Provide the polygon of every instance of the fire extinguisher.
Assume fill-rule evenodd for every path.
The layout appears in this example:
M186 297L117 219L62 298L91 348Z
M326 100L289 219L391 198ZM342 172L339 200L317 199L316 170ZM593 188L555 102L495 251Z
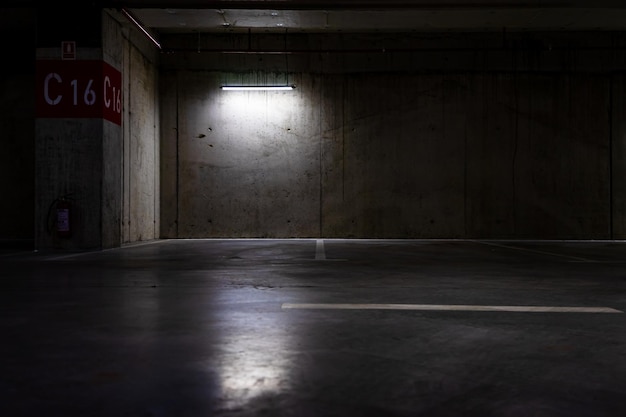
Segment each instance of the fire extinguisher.
M71 208L71 204L69 200L65 197L61 197L57 202L56 207L56 228L57 236L65 238L71 236L70 218Z
M71 205L70 194L66 194L54 200L51 204L48 211L47 221L48 225L48 233L51 234L54 230L59 238L67 238L71 236Z

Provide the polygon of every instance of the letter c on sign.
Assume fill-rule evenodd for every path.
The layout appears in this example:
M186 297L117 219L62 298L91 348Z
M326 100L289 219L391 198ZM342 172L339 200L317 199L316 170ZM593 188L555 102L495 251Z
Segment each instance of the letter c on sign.
M107 75L104 80L104 102L105 106L107 109L110 108L111 102L108 98L107 95L107 90L109 86L110 88L111 83L109 78Z
M62 98L62 95L59 94L54 100L50 98L49 93L49 84L51 79L53 78L59 83L63 82L62 81L61 77L56 73L50 73L46 76L44 86L44 94L46 103L50 105L58 105Z

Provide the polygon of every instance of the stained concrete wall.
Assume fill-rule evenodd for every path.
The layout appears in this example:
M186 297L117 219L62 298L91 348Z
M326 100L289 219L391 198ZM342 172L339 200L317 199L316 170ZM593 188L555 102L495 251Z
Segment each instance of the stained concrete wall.
M36 235L36 248L40 250L49 248L64 249L88 249L101 247L101 213L102 145L102 121L97 119L37 119L35 134L37 139L36 160L36 215L35 219ZM70 224L73 235L69 238L61 238L57 236L54 224L55 218L55 202L66 195L72 201Z
M123 32L123 55L122 60L124 97L122 158L123 162L122 179L122 244L155 239L159 237L160 196L159 175L159 149L160 139L158 93L158 50L146 40L145 36L133 28L127 27Z
M159 237L159 174L158 83L158 50L123 16L113 10L105 10L103 17L103 52L106 59L122 72L123 82L123 92L122 127L107 123L104 134L103 217L103 239L112 247L122 244L155 239Z
M578 238L601 238L609 235L609 77L587 76L485 74L449 75L350 76L340 101L352 103L344 114L341 136L335 147L328 150L329 155L349 155L327 164L334 171L335 164L343 164L343 175L333 175L325 188L334 201L325 211L326 235L339 237L344 235L402 237ZM341 184L342 200L335 184ZM377 99L367 100L372 93Z
M315 97L315 78L300 76L297 81L302 93L246 94L229 95L219 90L224 74L196 72L182 72L164 78L163 82L180 97L184 97L184 102L172 103L172 98L166 98L163 123L163 151L165 155L162 167L164 234L189 237L223 236L250 237L310 236L319 234L320 196L320 165L319 106L312 105L310 99ZM177 113L176 105L182 106Z
M162 235L166 237L320 237L604 239L625 235L625 201L621 187L626 138L623 133L623 76L616 76L625 69L622 34L549 33L545 34L513 34L504 39L501 34L389 35L341 36L341 43L307 34L289 38L293 54L223 54L216 50L241 47L242 38L205 35L193 53L187 37L168 38L172 51L163 57L162 110ZM281 82L281 76L298 85L294 92L229 93L219 90L221 84ZM265 34L249 44L279 53L277 39Z

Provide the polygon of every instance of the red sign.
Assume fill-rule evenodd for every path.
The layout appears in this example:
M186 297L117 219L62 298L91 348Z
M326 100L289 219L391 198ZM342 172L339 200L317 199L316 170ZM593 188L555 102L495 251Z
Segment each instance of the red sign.
M121 126L122 96L121 92L122 78L120 71L102 61L90 60L80 61L38 60L37 64L36 83L36 94L37 118L103 118Z
M103 101L102 99L103 118L112 122L118 125L121 125L122 96L121 92L122 82L122 73L107 63L103 62L103 70L102 89Z

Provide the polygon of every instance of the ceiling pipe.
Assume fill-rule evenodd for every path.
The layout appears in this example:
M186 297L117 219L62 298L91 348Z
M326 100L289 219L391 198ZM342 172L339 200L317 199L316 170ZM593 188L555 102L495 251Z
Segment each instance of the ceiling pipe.
M111 4L111 7L121 7L122 2L125 8L164 8L187 9L236 9L279 10L391 10L414 9L465 9L494 8L498 9L517 8L570 8L574 7L597 8L626 8L624 0L523 0L475 0L471 1L455 0L318 0L195 0L158 0L126 1L104 0L104 4Z
M432 52L464 52L471 51L475 52L494 51L500 51L508 49L515 49L519 51L534 51L538 50L553 51L570 51L575 49L577 51L600 51L605 50L609 51L626 50L626 46L620 47L578 47L574 48L566 46L545 46L540 48L528 46L516 46L512 47L500 46L482 47L462 48L458 47L444 48L431 48L425 47L421 48L417 47L411 48L366 48L344 49L295 49L285 50L263 49L233 49L211 48L166 48L161 51L166 54L197 52L201 53L228 54L257 55L286 55L309 54L373 54L378 53L382 54L397 53Z
M125 8L121 8L120 10L123 15L138 29L160 50L162 50L162 46L158 41L144 26L135 16Z

